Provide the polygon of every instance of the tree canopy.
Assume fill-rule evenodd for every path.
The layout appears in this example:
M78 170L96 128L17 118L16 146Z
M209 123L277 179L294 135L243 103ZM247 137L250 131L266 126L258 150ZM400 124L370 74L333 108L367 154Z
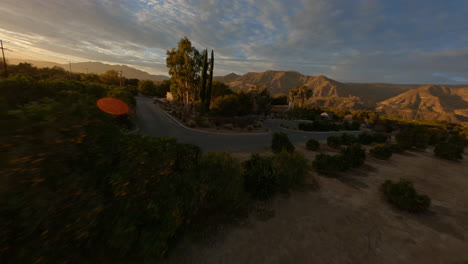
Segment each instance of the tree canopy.
M167 55L166 64L169 69L169 74L171 77L171 92L175 101L181 102L184 104L193 104L197 99L199 95L200 76L202 61L200 53L195 47L193 47L190 41L186 36L179 41L177 49L168 50Z

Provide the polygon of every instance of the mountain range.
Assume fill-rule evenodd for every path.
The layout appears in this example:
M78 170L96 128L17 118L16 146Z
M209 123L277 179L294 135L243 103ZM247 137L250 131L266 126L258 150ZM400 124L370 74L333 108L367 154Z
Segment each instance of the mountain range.
M147 80L160 81L165 80L170 78L164 75L153 75L141 70L131 67L124 65L115 65L107 64L99 62L80 62L76 63L71 63L72 72L77 73L90 73L101 74L109 70L123 71L123 76L127 78L134 78L142 80ZM42 68L49 67L49 68L56 67L60 67L65 69L68 71L70 68L70 64L60 64L52 62L30 60L16 59L13 58L8 60L10 64L18 64L21 62L29 63L36 67Z
M273 95L282 93L287 95L289 91L295 87L306 87L312 90L312 96L308 99L307 104L324 107L345 109L349 110L366 109L375 110L384 114L412 119L435 120L468 123L468 85L429 85L407 84L363 83L341 83L322 75L318 76L307 76L294 71L267 71L265 72L250 72L243 75L231 74L215 77L216 80L224 82L233 88L247 90L256 86L267 87Z

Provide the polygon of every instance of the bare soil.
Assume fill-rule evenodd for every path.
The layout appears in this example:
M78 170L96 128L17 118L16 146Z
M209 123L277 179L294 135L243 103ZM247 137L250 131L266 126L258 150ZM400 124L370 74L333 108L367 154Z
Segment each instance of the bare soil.
M350 172L338 179L321 176L312 172L310 177L316 177L321 189L313 191L295 191L288 198L281 194L274 200L264 205L271 214L268 221L254 213L242 224L225 227L211 236L209 240L199 241L184 239L164 263L416 263L468 263L468 155L460 162L447 161L433 157L431 150L425 152L411 152L401 155L395 154L388 162L369 157L363 167ZM396 181L400 178L405 178L413 181L418 192L429 195L432 200L430 211L424 214L416 215L400 211L387 203L379 191L379 185L388 179ZM312 160L317 152L308 152L302 145L296 148ZM247 159L251 153L236 153L237 158ZM270 153L266 150L262 153Z

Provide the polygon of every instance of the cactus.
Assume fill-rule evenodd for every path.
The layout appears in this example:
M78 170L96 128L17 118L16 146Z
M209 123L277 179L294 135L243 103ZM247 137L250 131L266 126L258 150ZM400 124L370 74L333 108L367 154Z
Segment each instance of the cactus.
M211 98L212 90L213 78L214 60L214 54L213 49L211 53L210 66L210 70L208 82L208 86L206 91L205 92L205 106L207 111L209 111L209 109Z
M200 98L203 104L205 104L206 92L207 77L208 59L208 55L207 50L206 48L203 52L202 63L201 81L200 94Z

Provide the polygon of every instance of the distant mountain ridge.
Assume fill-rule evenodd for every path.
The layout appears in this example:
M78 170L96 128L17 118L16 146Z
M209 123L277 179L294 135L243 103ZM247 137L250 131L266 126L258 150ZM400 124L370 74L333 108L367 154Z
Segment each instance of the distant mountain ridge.
M224 82L233 88L246 90L256 86L262 86L268 88L273 95L283 93L287 95L292 88L305 86L312 90L312 96L308 99L307 104L325 107L354 110L361 109L370 109L386 114L414 119L439 120L454 122L468 122L468 85L428 85L406 84L362 83L341 83L322 75L318 76L307 76L294 71L267 71L263 72L250 72L243 75L232 73L225 76L215 76L216 80Z
M101 74L109 70L123 71L123 75L127 78L134 78L142 80L147 80L160 81L165 80L170 78L164 75L153 75L141 70L131 67L124 65L112 65L99 62L80 62L71 64L72 72L79 73L90 73ZM60 67L69 70L70 64L60 64L52 62L38 61L31 60L13 59L9 59L9 63L14 64L19 64L20 62L24 62L32 64L33 66L42 68L43 67Z

